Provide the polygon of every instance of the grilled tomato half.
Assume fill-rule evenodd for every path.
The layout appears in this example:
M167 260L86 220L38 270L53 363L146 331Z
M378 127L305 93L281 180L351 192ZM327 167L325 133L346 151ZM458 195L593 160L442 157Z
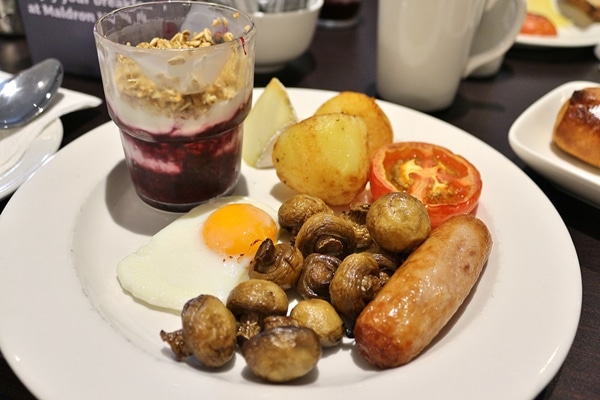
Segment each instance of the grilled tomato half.
M525 19L520 31L521 34L533 35L548 36L557 36L557 30L554 24L545 16L528 12Z
M478 204L482 189L482 180L479 172L469 161L446 148L434 144L419 142L395 142L378 149L371 161L369 183L374 200L386 193L402 191L408 193L419 199L426 207L430 217L432 228L436 227L452 215L459 214L472 213Z

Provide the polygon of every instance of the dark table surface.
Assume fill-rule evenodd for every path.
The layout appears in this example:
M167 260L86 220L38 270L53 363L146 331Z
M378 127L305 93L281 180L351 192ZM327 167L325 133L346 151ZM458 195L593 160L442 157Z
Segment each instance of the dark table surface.
M566 82L578 80L600 81L599 61L594 57L592 48L522 48L515 46L509 52L499 73L492 78L463 80L453 106L446 110L431 114L466 131L488 143L524 170L542 189L561 215L570 233L580 261L583 289L583 301L579 326L573 345L561 369L537 399L600 399L600 211L563 193L551 183L527 167L510 148L507 136L511 124L526 108L550 90ZM308 52L275 75L288 87L300 87L340 91L345 90L359 91L375 96L375 53L377 1L367 0L362 10L360 25L354 29L342 31L328 31L319 29ZM107 108L103 105L95 109L79 111L63 117L64 134L63 147L95 127L109 120ZM0 38L0 70L15 72L30 65L31 62L25 38ZM0 399L26 400L35 398L12 372L5 360L0 358ZM100 79L66 75L63 87L103 97ZM255 86L264 86L271 79L272 75L256 75ZM1 211L10 199L0 201Z

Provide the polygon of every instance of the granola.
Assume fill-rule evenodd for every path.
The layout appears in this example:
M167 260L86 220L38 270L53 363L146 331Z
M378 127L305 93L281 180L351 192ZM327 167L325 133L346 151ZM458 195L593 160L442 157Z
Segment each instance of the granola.
M175 115L180 118L189 119L194 119L205 113L217 102L232 99L238 91L240 69L243 65L238 48L232 47L230 54L217 78L207 86L205 82L199 81L198 77L190 73L190 69L186 68L185 64L196 60L191 53L178 52L166 61L173 74L167 74L161 71L152 76L147 76L142 67L128 56L119 54L115 72L116 85L122 97L131 103L157 113L163 113L170 117ZM134 47L143 49L176 50L196 49L236 40L235 36L230 32L213 31L206 27L203 31L193 33L188 30L178 32L170 39L156 37L148 42L139 43ZM213 21L213 27L227 28L228 23L227 19L219 18ZM181 90L182 81L185 86L185 90Z

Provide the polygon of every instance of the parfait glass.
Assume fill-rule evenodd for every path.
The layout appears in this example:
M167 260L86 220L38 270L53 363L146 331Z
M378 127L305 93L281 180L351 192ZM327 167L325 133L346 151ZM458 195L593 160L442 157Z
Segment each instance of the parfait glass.
M251 108L254 70L254 41L256 29L251 16L227 6L200 2L161 1L136 4L115 10L101 17L93 27L105 95L110 117L119 128L126 162L137 194L147 204L162 210L184 212L205 201L231 193L240 178L243 122Z

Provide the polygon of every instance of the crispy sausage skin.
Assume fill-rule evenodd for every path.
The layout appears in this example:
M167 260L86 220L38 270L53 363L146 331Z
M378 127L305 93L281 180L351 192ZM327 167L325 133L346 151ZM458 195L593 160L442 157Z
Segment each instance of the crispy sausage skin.
M453 216L437 228L430 235L407 259L359 316L355 324L354 334L358 352L370 363L381 368L397 367L410 361L420 353L434 338L451 318L463 302L475 284L491 252L492 238L485 224L480 220L469 214Z

